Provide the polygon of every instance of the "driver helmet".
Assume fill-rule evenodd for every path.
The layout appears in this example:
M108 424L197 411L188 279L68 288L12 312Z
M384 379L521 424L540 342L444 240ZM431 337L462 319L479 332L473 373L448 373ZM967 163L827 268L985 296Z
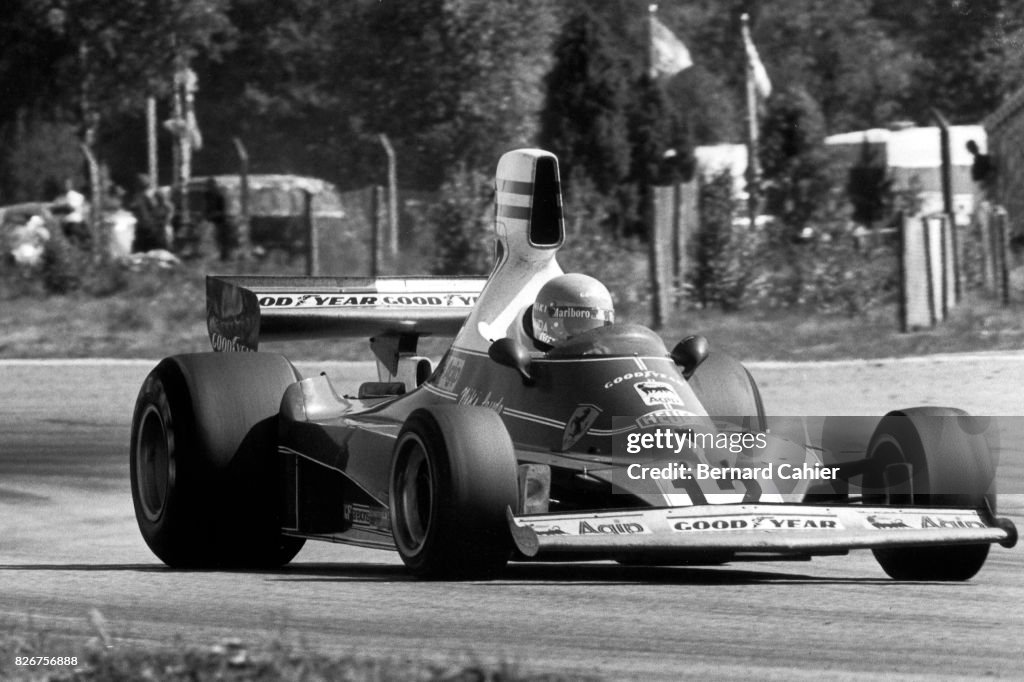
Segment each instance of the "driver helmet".
M532 309L533 336L540 342L551 345L557 344L585 331L614 323L614 308L610 293L600 281L587 275L574 273L557 276L546 283L539 292Z

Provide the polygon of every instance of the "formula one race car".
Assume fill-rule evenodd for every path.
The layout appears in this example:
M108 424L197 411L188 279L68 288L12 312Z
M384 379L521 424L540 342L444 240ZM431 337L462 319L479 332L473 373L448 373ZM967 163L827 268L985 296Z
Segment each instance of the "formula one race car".
M208 330L215 352L167 357L148 375L137 400L131 435L131 484L138 524L151 550L169 566L279 566L293 559L307 538L396 550L413 575L435 579L491 576L511 560L615 560L629 564L712 564L749 559L803 559L869 547L887 573L897 579L966 580L980 570L992 543L1015 544L1015 525L995 516L995 466L981 420L952 409L914 408L871 420L868 434L851 449L852 429L839 418L820 423L820 439L779 419L769 424L755 380L739 362L693 335L668 350L661 338L643 326L613 323L592 306L537 302L546 284L564 276L555 258L564 238L557 159L545 151L526 149L503 155L496 174L495 264L489 278L390 278L208 277ZM380 378L340 393L325 375L303 378L282 355L253 352L263 340L368 337ZM543 344L533 327L538 304L568 330L575 320L601 320ZM438 363L416 355L420 336L455 336Z

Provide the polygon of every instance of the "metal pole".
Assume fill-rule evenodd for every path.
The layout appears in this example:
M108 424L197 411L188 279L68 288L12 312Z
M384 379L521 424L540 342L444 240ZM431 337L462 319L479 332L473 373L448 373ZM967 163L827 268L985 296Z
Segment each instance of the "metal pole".
M199 242L198 235L193 233L192 217L189 213L188 191L187 190L192 175L192 145L187 125L188 115L192 105L192 95L189 91L187 79L188 70L187 63L183 74L184 80L181 86L182 96L182 133L180 137L181 151L181 168L182 184L184 189L183 196L183 220L188 222L190 239L194 239L193 246L198 256Z
M927 282L926 290L928 303L930 327L934 327L937 322L937 312L935 304L934 287L933 262L931 248L931 238L929 220L927 216L922 216L921 219L923 230L925 262L925 270Z
M312 193L309 191L303 191L304 203L303 217L305 225L306 241L307 263L306 272L307 276L315 276L319 275L318 246L315 233L312 206Z
M950 123L937 109L931 108L932 114L938 123L940 132L941 178L943 202L943 211L950 222L953 253L953 274L956 300L961 296L959 241L954 214L952 184L952 165L950 145Z
M101 262L105 259L107 251L103 225L104 217L103 213L104 193L103 179L98 162L89 143L81 143L80 148L87 162L91 188L91 205L88 215L88 225L90 233L92 254L94 261ZM87 139L92 139L92 135L87 135Z
M238 245L243 259L248 259L251 254L251 226L249 200L249 157L245 146L237 136L233 140L239 159L239 166L240 186L239 195L240 209L238 223Z
M898 235L899 243L898 247L899 259L899 286L900 290L898 310L900 328L901 332L906 333L910 331L907 295L908 297L907 280L907 232L910 228L911 222L901 211L898 217Z
M173 80L174 84L172 99L172 123L171 130L174 137L172 148L173 165L172 174L173 197L177 200L177 204L174 208L176 218L175 247L183 255L191 246L191 231L184 169L185 165L184 148L186 144L183 133L184 117L184 107L181 90L176 72Z
M951 160L949 128L949 121L936 109L932 107L931 112L937 123L940 131L941 176L943 203L943 212L947 214L953 214L951 170L952 165Z
M194 126L194 96L197 89L197 81L195 73L190 69L186 58L180 54L176 59L176 71L174 75L174 128L178 138L178 181L180 186L179 229L184 242L182 252L183 256L199 256L200 236L189 210L189 183L192 171L193 146L199 147L198 131Z
M747 171L748 211L750 227L752 231L756 228L756 218L758 213L760 172L758 154L758 149L757 92L752 65L749 58L745 58L745 76L748 123L748 164ZM749 34L749 15L745 13L741 16L742 30L745 37Z
M658 222L656 218L657 207L652 179L644 172L643 181L646 185L646 221L648 229L648 247L649 277L651 285L651 329L658 330L663 327L665 312L663 301L664 284L659 266L660 261L658 252L659 240ZM658 6L651 3L648 7L647 33L646 66L645 72L650 81L650 88L657 88L656 76L653 72L654 64L652 57L655 17Z
M380 218L381 208L381 197L383 190L379 185L373 185L371 193L371 241L370 248L371 252L370 265L370 276L374 278L378 277L380 273L379 253L380 249L380 235L382 222Z
M148 156L148 177L149 179L148 188L154 191L159 187L158 168L157 125L157 105L155 97L149 96L146 101L147 148Z
M397 260L399 249L397 194L397 167L395 151L386 134L380 132L378 136L387 156L388 168L387 176L388 190L387 217L388 231L388 254L394 264Z

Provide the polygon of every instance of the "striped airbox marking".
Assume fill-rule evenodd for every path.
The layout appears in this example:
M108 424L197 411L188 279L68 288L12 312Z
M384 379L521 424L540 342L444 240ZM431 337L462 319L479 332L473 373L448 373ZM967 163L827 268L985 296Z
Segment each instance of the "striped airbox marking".
M530 181L520 181L500 178L497 182L497 195L496 200L498 217L525 220L529 220L534 189L534 183Z

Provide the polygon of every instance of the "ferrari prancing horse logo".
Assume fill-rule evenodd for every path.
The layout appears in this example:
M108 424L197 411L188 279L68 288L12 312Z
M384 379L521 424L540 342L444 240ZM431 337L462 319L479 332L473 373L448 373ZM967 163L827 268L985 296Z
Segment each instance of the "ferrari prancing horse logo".
M563 434L561 451L566 451L582 438L592 425L602 411L600 408L592 404L582 404L577 406L571 417L567 421Z

